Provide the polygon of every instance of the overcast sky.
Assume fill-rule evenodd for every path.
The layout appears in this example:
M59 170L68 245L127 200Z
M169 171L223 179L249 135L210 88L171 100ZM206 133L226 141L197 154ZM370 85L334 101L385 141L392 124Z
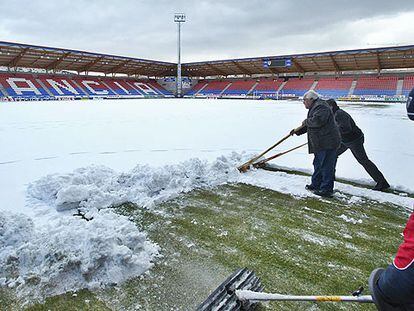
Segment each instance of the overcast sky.
M6 41L82 50L133 57L176 62L177 58L177 27L173 20L174 12L185 12L188 20L182 27L182 61L186 62L275 55L357 48L370 48L382 46L414 44L414 0L370 0L366 1L358 0L267 0L225 0L221 1L195 0L87 0L22 0L16 1L0 0L1 13L0 24L0 41Z

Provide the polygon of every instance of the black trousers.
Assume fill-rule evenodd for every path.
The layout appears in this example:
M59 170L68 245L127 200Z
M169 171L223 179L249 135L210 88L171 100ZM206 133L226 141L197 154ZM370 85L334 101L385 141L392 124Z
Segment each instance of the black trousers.
M352 153L358 162L363 166L366 171L376 183L386 183L386 179L376 166L368 157L365 150L364 145L364 135L360 136L362 137L350 143L341 143L341 144L337 151L337 155L338 157L342 154L348 149L350 149Z

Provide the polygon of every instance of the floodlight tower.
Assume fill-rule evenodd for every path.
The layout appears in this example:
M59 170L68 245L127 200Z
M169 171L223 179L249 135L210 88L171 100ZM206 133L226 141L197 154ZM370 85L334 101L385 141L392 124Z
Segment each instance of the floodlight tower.
M185 13L175 13L174 16L174 20L178 25L178 40L177 44L178 50L178 60L177 71L176 96L181 98L182 88L181 65L181 23L185 23L186 19Z

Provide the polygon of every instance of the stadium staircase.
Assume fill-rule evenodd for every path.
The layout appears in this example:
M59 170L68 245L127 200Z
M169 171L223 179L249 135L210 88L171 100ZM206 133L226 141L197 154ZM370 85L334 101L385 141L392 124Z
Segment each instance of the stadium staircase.
M316 86L317 86L318 82L319 81L315 80L310 88L310 90L315 90Z
M222 91L219 95L220 96L222 96L226 91L226 90L230 88L233 83L231 81Z
M399 79L397 83L397 86L396 95L400 96L401 94L402 96L403 86L404 81L403 79Z
M108 89L115 94L116 94L118 93L114 91L105 81L101 81L102 84L108 88L106 89Z
M259 83L260 82L256 82L249 90L246 95L248 95L252 94L253 91Z
M49 95L49 96L53 97L54 96L51 92L44 84L40 79L36 79L36 80L40 85Z
M7 91L0 82L0 97L3 93L3 96L7 96L5 97L9 96L8 92Z
M279 87L278 86L277 92L280 92L285 86L287 82L288 81L283 81Z
M353 95L355 88L356 88L357 80L353 80L351 86L349 90L348 95L349 96Z
M195 95L196 95L203 91L208 85L208 83L205 84L199 89Z

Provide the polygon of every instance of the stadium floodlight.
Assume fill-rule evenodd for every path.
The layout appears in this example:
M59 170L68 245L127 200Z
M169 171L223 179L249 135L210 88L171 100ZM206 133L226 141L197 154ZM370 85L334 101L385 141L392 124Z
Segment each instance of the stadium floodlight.
M175 13L174 16L174 20L178 25L178 40L177 44L178 52L178 58L177 73L176 94L177 97L181 97L182 86L181 67L181 23L184 23L186 20L186 15L183 13Z

